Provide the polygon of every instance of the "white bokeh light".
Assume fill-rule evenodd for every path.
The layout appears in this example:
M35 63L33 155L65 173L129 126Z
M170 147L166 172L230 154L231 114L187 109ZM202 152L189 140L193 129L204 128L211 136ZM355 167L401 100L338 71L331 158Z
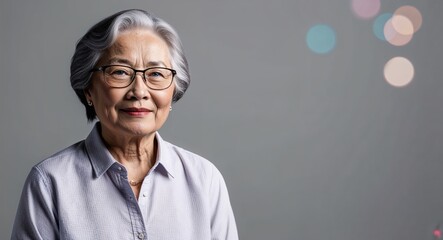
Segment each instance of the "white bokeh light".
M403 87L409 84L412 80L414 76L414 67L411 62L407 59L403 57L395 57L391 59L385 64L384 71L384 76L386 81L391 85L395 87Z

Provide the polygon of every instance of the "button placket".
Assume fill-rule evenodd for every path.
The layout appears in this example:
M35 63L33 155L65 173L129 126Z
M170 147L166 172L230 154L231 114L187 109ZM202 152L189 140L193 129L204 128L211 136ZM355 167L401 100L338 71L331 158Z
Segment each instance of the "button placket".
M139 203L141 205L146 206L148 198L149 198L149 194L147 189L149 189L152 182L151 177L148 175L142 185L140 190L140 194L141 198L139 198ZM142 200L144 201L140 201L140 200L144 199Z

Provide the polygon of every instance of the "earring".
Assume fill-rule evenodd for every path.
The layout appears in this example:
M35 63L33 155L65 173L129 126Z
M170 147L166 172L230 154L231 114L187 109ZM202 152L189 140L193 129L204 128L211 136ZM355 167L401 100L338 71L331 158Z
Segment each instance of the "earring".
M89 100L88 99L87 104L90 106L94 105L93 104L93 102Z
M172 106L170 106L170 111L172 111Z

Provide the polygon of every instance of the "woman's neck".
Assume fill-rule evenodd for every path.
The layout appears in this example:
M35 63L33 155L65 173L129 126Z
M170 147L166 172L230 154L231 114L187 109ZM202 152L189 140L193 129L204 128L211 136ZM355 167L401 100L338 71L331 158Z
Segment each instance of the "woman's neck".
M125 167L128 175L128 181L132 190L133 190L135 197L138 199L141 187L141 183L155 163L157 154L158 144L155 137L155 132L148 135L140 136L135 136L123 133L115 134L111 131L107 131L101 128L100 132L106 147L114 158Z
M132 168L133 167L145 169L147 168L149 172L149 170L154 164L156 160L157 150L157 143L155 139L155 132L149 135L141 136L129 136L125 134L121 134L117 135L113 134L109 131L105 131L101 130L101 135L107 148L115 159L126 167Z

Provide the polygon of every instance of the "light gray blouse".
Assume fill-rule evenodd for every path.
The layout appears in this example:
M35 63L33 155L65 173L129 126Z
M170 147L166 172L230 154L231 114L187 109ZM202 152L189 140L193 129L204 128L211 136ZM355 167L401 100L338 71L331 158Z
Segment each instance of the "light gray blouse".
M32 168L24 186L13 229L11 239L16 240L36 239L109 240L133 240L146 239L181 240L238 239L237 229L226 186L222 176L215 166L204 158L164 141L157 132L156 137L158 144L157 161L143 181L138 200L134 195L128 182L126 169L114 159L105 146L100 136L100 123L97 123L92 131L86 139L69 147L41 162Z

